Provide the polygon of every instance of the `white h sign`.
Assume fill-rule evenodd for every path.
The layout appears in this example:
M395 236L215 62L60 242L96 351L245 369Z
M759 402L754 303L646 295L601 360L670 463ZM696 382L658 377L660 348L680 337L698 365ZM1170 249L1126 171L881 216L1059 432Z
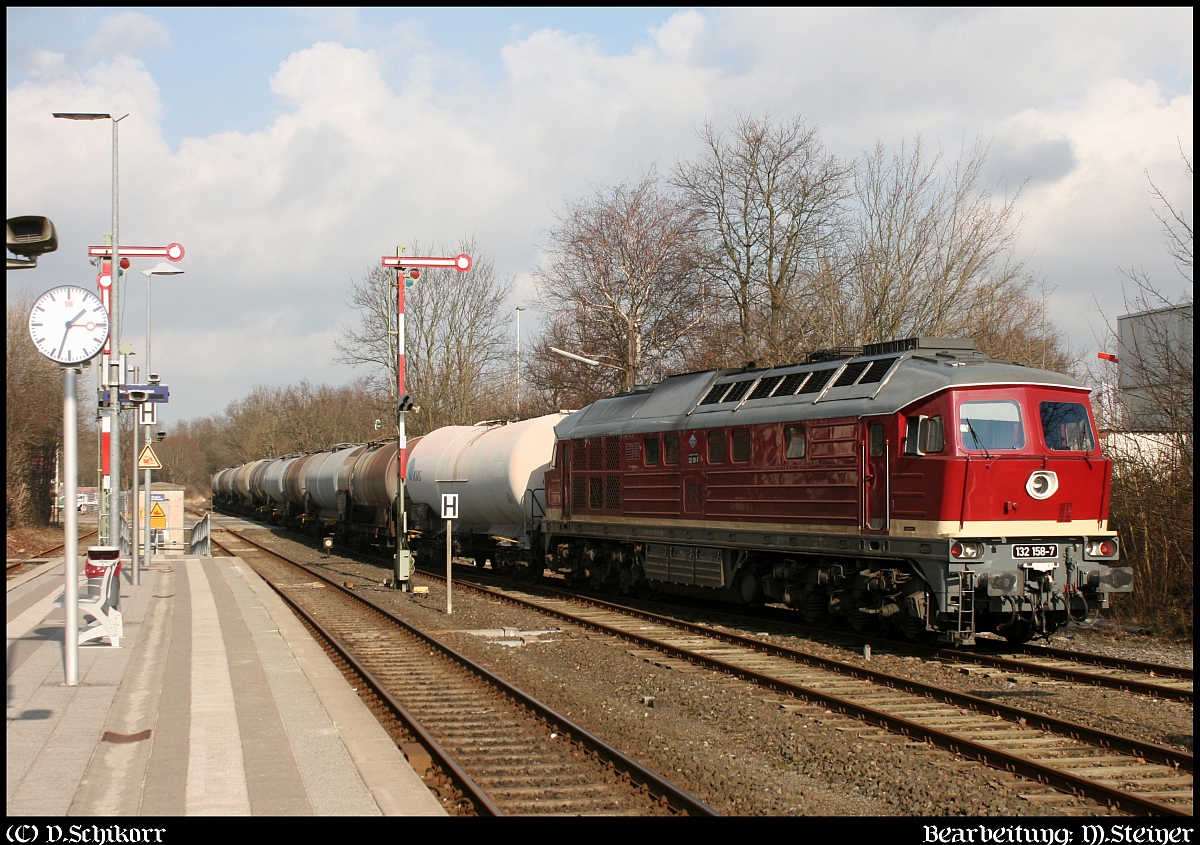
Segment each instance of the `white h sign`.
M442 494L441 499L441 519L452 520L458 518L458 494Z

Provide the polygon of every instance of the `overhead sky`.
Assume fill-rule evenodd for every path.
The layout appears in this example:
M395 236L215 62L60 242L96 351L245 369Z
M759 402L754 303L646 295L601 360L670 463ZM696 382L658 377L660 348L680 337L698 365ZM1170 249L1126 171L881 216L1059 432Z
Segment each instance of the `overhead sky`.
M1093 361L1109 323L1125 311L1122 268L1142 268L1172 297L1186 288L1165 252L1148 177L1191 219L1193 186L1180 152L1192 159L1193 9L727 9L715 8L497 9L7 8L7 216L41 214L55 221L61 246L31 270L7 273L8 294L95 281L86 250L111 230L111 123L55 120L52 111L128 114L119 124L120 243L128 245L184 244L183 275L154 280L152 366L172 388L167 422L216 414L257 384L346 383L357 373L332 361L339 325L352 322L347 285L402 244L453 244L469 235L515 283L514 307L535 305L531 278L562 203L698 154L698 126L729 127L739 115L803 116L831 150L847 157L916 138L951 154L980 138L991 145L987 177L1005 193L1023 184L1020 253L1051 288L1048 314ZM122 293L123 337L141 355L145 336L146 259L135 259ZM537 334L530 309L521 338Z

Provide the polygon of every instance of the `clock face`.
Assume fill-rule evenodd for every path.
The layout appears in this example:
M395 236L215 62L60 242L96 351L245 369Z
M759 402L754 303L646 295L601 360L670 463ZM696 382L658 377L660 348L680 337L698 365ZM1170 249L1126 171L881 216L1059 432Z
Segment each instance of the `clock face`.
M30 336L38 350L47 357L60 364L78 364L89 360L99 353L107 340L109 331L107 312L99 298L88 290L74 286L62 286L43 293L34 304L29 317Z

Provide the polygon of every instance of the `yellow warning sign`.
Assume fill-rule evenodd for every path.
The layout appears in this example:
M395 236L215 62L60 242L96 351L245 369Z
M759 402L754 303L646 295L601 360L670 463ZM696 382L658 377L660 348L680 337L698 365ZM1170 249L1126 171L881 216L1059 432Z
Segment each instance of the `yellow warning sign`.
M167 526L167 518L164 510L160 502L153 502L150 513L151 529L165 529Z
M138 464L138 469L148 469L157 470L162 468L161 464L150 444L147 444L140 453Z

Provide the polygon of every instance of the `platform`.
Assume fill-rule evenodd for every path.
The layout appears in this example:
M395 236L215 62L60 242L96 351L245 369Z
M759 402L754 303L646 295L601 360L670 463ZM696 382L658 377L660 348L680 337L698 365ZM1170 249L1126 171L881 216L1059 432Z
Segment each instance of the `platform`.
M62 609L52 607L65 582L61 557L7 582L7 649L6 810L8 817L247 816L445 816L445 811L330 660L274 592L239 558L166 557L155 557L134 587L126 560L120 593L125 635L116 649L106 641L79 646L79 686L65 686Z

